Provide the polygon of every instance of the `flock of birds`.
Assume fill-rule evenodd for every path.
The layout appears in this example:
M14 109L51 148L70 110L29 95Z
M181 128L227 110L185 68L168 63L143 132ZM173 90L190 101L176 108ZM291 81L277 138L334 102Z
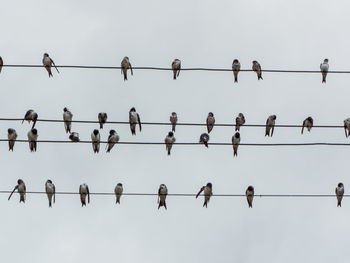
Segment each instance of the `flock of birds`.
M59 74L59 71L56 66L54 62L48 53L44 53L42 61L43 65L48 73L49 77L53 77L51 68L54 67ZM123 59L121 63L121 72L124 77L124 81L128 80L128 75L127 73L129 69L133 76L133 70L129 59L126 55ZM171 65L173 73L173 79L176 80L180 73L181 69L181 61L175 58ZM324 59L323 63L320 64L320 68L322 76L322 83L326 83L326 78L329 68L328 59ZM238 74L241 69L241 65L238 59L234 59L232 65L232 69L234 77L234 82L238 82ZM252 63L252 69L257 75L258 80L263 80L262 75L262 70L261 66L258 61L254 60ZM4 64L1 55L0 57L0 74Z

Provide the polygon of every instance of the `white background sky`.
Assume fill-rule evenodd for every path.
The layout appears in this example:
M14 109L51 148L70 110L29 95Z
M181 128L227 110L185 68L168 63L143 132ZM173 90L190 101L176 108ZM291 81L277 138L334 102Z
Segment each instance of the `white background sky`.
M43 52L48 52L57 65L90 65L119 66L123 57L128 55L133 66L152 66L169 67L174 58L180 58L183 67L231 67L233 58L238 58L244 69L251 68L251 60L258 60L264 69L294 69L317 70L325 57L329 58L330 70L349 70L350 39L348 35L349 5L347 1L185 1L63 1L6 1L1 6L2 23L0 52L5 64L41 64ZM207 209L201 207L203 200L187 197L167 197L168 210L157 210L157 197L122 197L121 205L116 206L114 196L102 197L92 196L90 205L82 209L78 196L57 196L53 208L49 210L46 195L28 195L26 204L19 204L17 193L9 202L6 195L0 196L1 218L0 239L1 261L62 262L105 262L113 260L123 262L239 262L344 262L350 255L348 244L350 205L346 198L342 208L336 208L336 198L312 199L292 199L254 198L254 209L249 209L245 198L212 198ZM168 121L171 111L177 111L180 122L204 122L209 111L214 112L217 123L229 123L240 112L245 114L247 123L264 124L268 115L277 114L277 124L301 124L306 117L313 116L315 124L341 125L350 114L348 99L350 75L328 75L327 85L321 84L321 74L289 74L263 73L264 80L259 82L253 72L241 72L238 85L233 83L233 75L229 72L181 72L178 81L172 81L172 72L136 71L129 81L124 82L119 70L95 70L63 69L50 80L43 68L29 69L4 68L0 76L0 108L2 117L23 117L27 109L34 108L41 118L62 118L63 108L68 107L77 119L97 119L98 112L107 112L110 120L128 121L128 110L134 106L144 121ZM254 185L257 194L333 194L337 182L343 182L346 190L350 183L347 172L349 149L337 147L258 148L243 146L239 148L238 158L233 159L232 147L174 146L171 157L166 156L165 146L117 145L110 154L93 154L91 144L39 144L37 153L30 153L28 143L16 143L14 152L8 153L7 142L0 145L2 155L0 190L13 189L18 178L22 178L30 191L43 191L46 179L52 179L58 191L77 191L81 183L87 183L92 192L111 192L119 181L123 183L125 192L157 192L159 185L165 182L170 193L194 193L210 180L215 194L244 193L248 185ZM314 142L348 142L342 129L314 129L302 136L299 129L276 128L273 138L264 138L264 128L242 127L240 140L245 143ZM106 139L110 128L116 129L123 141L163 141L171 126L144 126L142 132L132 137L128 125L106 125L101 132L102 139ZM62 123L37 123L39 139L68 139ZM180 126L175 135L178 142L197 142L205 127ZM30 126L19 122L0 122L1 138L6 138L9 126L16 129L20 139L25 139ZM234 131L229 127L214 127L210 142L230 142ZM74 124L72 130L80 133L81 139L88 140L92 131L98 125Z

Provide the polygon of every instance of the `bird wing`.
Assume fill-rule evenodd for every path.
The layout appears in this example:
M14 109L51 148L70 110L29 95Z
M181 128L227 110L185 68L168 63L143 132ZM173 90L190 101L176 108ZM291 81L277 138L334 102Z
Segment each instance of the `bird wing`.
M54 200L53 198L54 202L55 204L55 191L56 193L55 189L55 185L53 184L52 183L53 187L53 194Z
M197 199L198 197L205 188L205 186L203 186L197 194L196 197Z
M15 187L8 198L9 201L12 195L18 187L18 185L15 186Z
M87 191L88 195L88 203L90 203L90 195L88 186L86 186Z
M139 114L137 112L137 119L139 124L139 128L141 132L142 127L141 126L141 122Z

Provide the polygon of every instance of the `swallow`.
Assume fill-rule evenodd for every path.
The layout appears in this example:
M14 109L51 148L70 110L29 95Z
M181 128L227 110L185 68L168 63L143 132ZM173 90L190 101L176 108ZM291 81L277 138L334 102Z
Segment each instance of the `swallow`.
M240 61L239 63L238 59L234 59L232 64L232 68L234 76L234 82L238 82L238 74L240 70L241 66Z
M55 186L52 182L51 180L47 180L45 184L45 188L49 203L49 207L52 207L52 197L53 199L53 203L55 203Z
M139 114L137 113L135 108L133 107L132 107L129 112L129 119L130 127L132 135L136 135L136 128L137 122L139 125L139 129L141 133L141 123Z
M303 134L304 128L305 126L310 133L312 126L313 128L313 118L311 117L309 117L307 118L303 121L302 131L301 129L301 134Z
M172 63L173 78L175 81L178 76L179 76L181 68L181 61L179 59L175 59Z
M124 81L127 80L127 70L130 69L131 73L132 76L133 74L133 72L131 64L128 57L124 57L121 63L121 72L123 73L124 77Z
M235 131L240 131L240 126L243 126L245 123L245 118L243 114L241 113L239 113L238 116L237 116L235 121L236 121Z
M0 73L1 73L3 65L3 60L1 56L0 57Z
M246 191L247 203L248 201L249 208L252 208L252 206L254 195L254 187L252 186L248 186L248 187Z
M56 69L58 73L60 73L57 68L54 62L49 56L49 54L45 53L44 53L42 61L43 64L48 73L49 77L53 77L52 70L51 72L51 68L53 65Z
M94 153L99 153L100 145L100 134L98 130L96 129L95 128L91 134L92 145Z
M9 151L13 151L14 146L17 136L16 130L11 128L8 129L9 150Z
M328 59L324 59L324 62L320 64L320 67L322 75L322 83L326 83L326 78L328 71L329 68Z
M176 125L178 120L176 112L172 112L170 117L170 121L172 125L172 131L175 132Z
M122 183L118 183L115 188L114 190L116 197L116 204L119 203L120 205L120 199L122 195L123 191L123 187Z
M202 134L201 134L200 138L199 143L203 143L205 146L206 147L208 148L208 143L210 138L209 135L210 134L204 133Z
M237 132L232 136L232 144L233 146L234 156L237 156L238 148L238 147L240 143L240 134L241 133Z
M72 125L71 123L73 115L66 107L62 110L64 111L63 113L63 117L65 129L66 133L70 133L71 131L71 125Z
M253 63L252 68L253 71L256 72L258 79L258 80L262 79L263 81L261 67L259 63L256 61L251 62Z
M174 144L176 140L174 136L173 132L169 132L165 139L166 149L168 153L168 155L170 155L173 144L173 142Z
M337 187L336 186L335 191L337 198L337 207L341 207L341 203L344 193L344 187L343 183L339 183Z
M79 137L79 133L75 132L71 132L69 138L72 142L79 142L80 141Z
M38 118L38 114L33 110L31 109L27 111L25 115L23 120L22 121L22 125L25 120L29 123L32 121L33 122L32 129L35 127L36 122Z
M211 112L209 112L208 115L207 120L206 118L207 128L208 133L210 133L212 130L214 126L215 122L215 118L213 113Z
M348 118L344 120L344 128L346 137L350 136L349 135L350 129L350 118Z
M38 134L37 129L33 128L35 129L31 129L27 134L28 139L29 143L29 147L31 152L36 152L37 146L37 142Z
M83 206L81 207L86 206L86 195L88 198L88 203L90 203L90 195L88 185L87 186L84 182L84 184L81 184L79 188L79 192L82 205Z
M112 148L113 148L115 144L119 142L119 136L115 130L110 130L108 140L108 145L107 143L108 147L107 152L110 152Z
M26 203L25 202L26 191L26 187L24 181L20 179L18 179L17 184L14 188L9 197L8 198L9 201L13 193L17 190L20 195L20 202Z
M213 195L212 190L212 185L211 183L207 183L207 185L202 187L201 188L199 192L197 193L196 197L197 199L199 195L204 191L204 202L203 207L206 207L207 209L207 205L210 200L210 197Z
M100 126L100 129L103 129L103 125L106 123L107 119L107 113L104 113L102 112L98 114L98 118Z
M165 209L167 209L166 203L166 199L168 192L167 188L165 184L161 184L159 187L158 194L158 209L162 206L164 206Z
M270 116L269 116L266 122L266 127L265 136L271 136L272 138L274 131L275 123L276 119L276 115L272 115Z

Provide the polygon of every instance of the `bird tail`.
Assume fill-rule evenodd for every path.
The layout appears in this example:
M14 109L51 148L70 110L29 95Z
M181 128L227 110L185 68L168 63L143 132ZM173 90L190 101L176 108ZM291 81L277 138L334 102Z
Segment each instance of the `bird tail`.
M206 200L205 199L203 206L204 207L208 208L207 207L207 203L208 204Z
M170 155L171 149L170 148L166 149L168 150L168 155Z
M173 79L176 80L176 70L173 70Z
M21 194L20 197L20 202L26 203L25 202L25 196Z
M175 132L176 124L172 124L172 131Z
M100 125L100 129L103 129L103 123L101 121Z
M124 79L125 82L127 79L127 71L125 68L123 71Z
M208 143L206 142L204 142L204 144L208 149Z
M236 82L237 84L238 80L238 72L234 72L234 82Z
M341 200L338 200L338 202L337 207L341 207Z
M117 196L116 201L117 204L120 204L120 196Z
M322 83L326 83L326 76L327 74L323 72L322 75Z
M158 209L162 206L166 207L164 208L167 209L166 205L166 201L162 201L160 200L159 202Z

